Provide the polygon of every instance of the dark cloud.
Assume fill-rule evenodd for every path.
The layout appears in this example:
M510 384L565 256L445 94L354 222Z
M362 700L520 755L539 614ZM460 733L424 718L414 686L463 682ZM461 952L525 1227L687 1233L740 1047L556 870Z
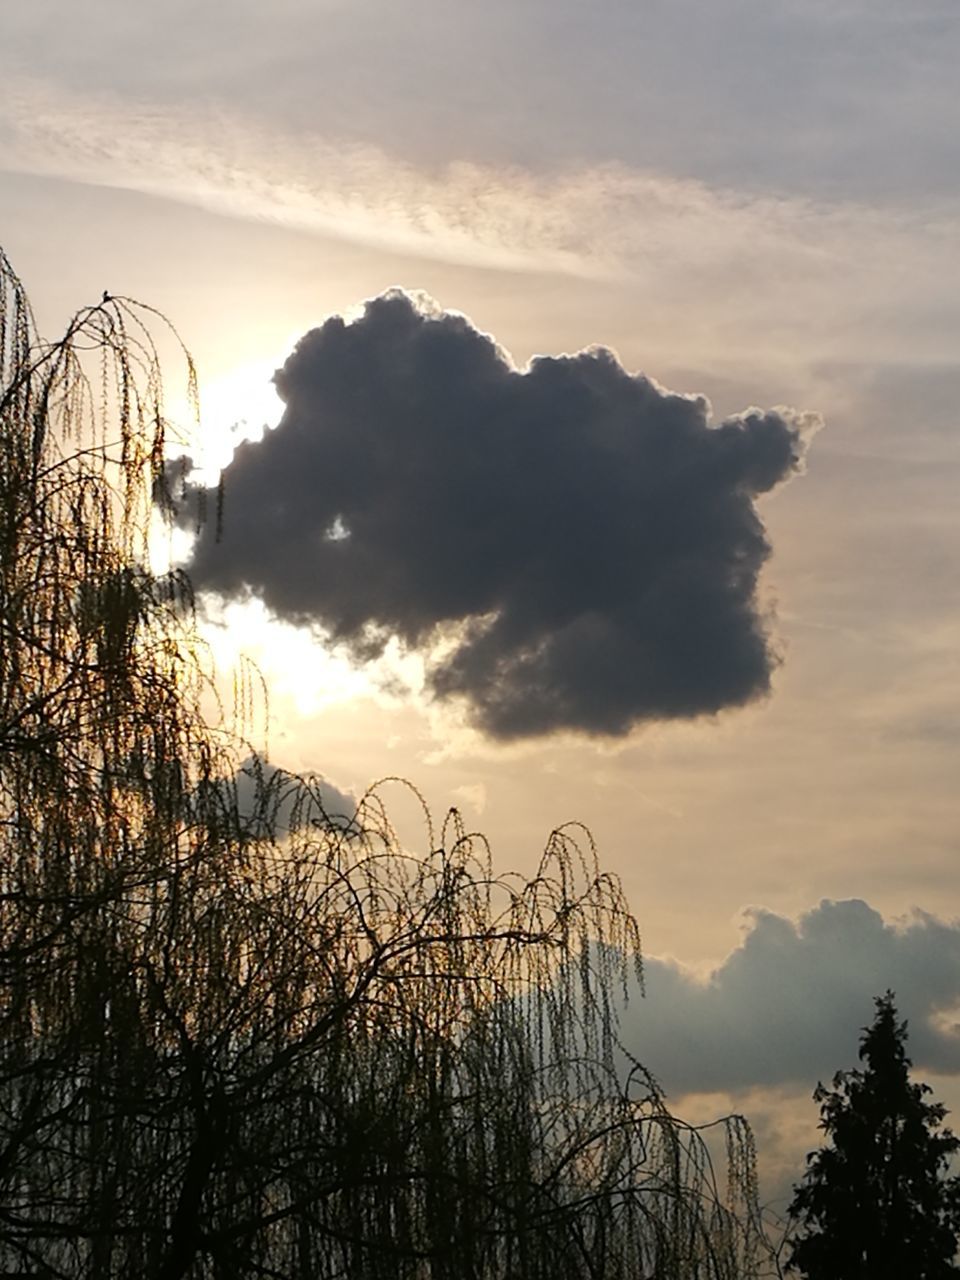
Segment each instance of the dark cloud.
M887 922L863 900L825 901L795 922L765 910L752 911L744 941L704 983L668 961L652 959L646 965L646 999L630 1003L621 1029L624 1042L673 1093L746 1090L755 1086L797 1085L812 1088L818 1079L829 1081L836 1070L855 1066L859 1029L873 1020L873 998L893 988L900 1014L908 1019L909 1053L919 1070L960 1075L960 921L945 922L920 912L900 925Z
M190 568L196 587L233 595L254 592L285 620L315 623L361 658L375 655L392 634L411 647L448 641L427 670L436 697L464 699L476 725L504 740L565 729L618 736L643 720L711 714L766 694L775 660L756 598L757 576L771 549L753 500L799 470L812 417L753 409L711 427L706 399L671 394L644 376L631 376L605 348L538 359L519 372L495 342L460 315L441 312L429 300L393 290L367 303L361 318L349 323L336 316L303 337L275 380L287 408L278 428L239 448L225 474L226 505L221 541L210 524L201 533Z

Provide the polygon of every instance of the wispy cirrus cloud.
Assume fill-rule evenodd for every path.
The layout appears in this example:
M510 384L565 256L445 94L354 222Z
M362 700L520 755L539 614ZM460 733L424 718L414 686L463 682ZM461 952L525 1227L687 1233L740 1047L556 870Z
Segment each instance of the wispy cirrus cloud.
M159 100L135 100L108 91L80 94L36 80L13 78L7 83L0 113L0 165L8 169L136 190L200 206L225 215L260 220L444 261L526 272L555 272L625 283L641 288L649 308L691 310L689 325L736 325L751 311L763 316L763 330L802 335L802 342L836 358L849 348L851 325L860 321L871 335L873 356L882 356L884 318L896 299L896 323L933 304L942 318L956 313L955 292L948 287L942 265L960 252L960 211L944 204L936 214L883 211L852 202L834 203L740 191L617 162L565 164L545 174L519 165L495 165L464 158L428 165L405 160L374 143L357 143L313 129L290 131L212 103L176 107ZM801 322L820 308L816 332ZM919 329L918 342L932 337Z

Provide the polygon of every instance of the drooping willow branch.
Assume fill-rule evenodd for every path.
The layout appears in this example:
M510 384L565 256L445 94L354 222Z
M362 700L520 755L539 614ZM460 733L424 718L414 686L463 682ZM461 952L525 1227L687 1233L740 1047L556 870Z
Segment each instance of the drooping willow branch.
M751 1136L736 1119L728 1124L730 1193L718 1191L706 1142L670 1115L657 1085L637 1063L625 1079L616 1021L619 997L639 975L639 933L616 878L601 872L588 832L572 827L554 832L533 878L495 874L487 845L451 811L437 833L424 806L422 853L403 845L389 821L390 780L371 789L351 816L326 813L317 782L270 768L201 712L210 684L187 579L150 571L148 524L167 483L161 362L152 332L164 319L133 301L108 297L77 314L57 344L38 340L24 289L0 253L0 1268L71 1277L435 1278L636 1278L726 1280L759 1274ZM196 394L192 363L184 356L189 394Z

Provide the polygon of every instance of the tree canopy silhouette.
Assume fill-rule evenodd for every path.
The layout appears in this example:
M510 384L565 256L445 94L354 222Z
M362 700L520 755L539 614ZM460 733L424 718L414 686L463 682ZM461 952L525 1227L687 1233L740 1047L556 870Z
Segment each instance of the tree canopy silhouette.
M892 992L876 1000L876 1017L862 1036L859 1053L864 1068L836 1074L831 1090L819 1083L813 1097L821 1104L821 1125L830 1143L808 1157L807 1174L796 1190L789 1211L801 1224L787 1265L809 1280L944 1280L960 1276L955 1260L960 1236L960 1177L948 1175L949 1158L960 1149L960 1141L943 1124L946 1112L942 1104L925 1101L930 1086L910 1081L906 1022L898 1022Z
M600 871L588 835L577 827L553 831L534 878L494 874L486 844L452 810L438 831L424 810L424 853L402 844L388 819L385 784L371 789L346 825L326 815L318 781L263 766L225 711L217 721L202 712L214 687L195 625L189 581L150 569L149 522L166 485L163 383L154 332L166 322L149 308L112 294L77 313L57 343L38 339L24 288L0 252L0 1269L68 1278L427 1278L732 1280L757 1273L760 1242L754 1214L753 1146L742 1119L728 1119L728 1187L718 1190L704 1136L672 1117L656 1082L636 1063L627 1081L618 1069L615 990L640 963L638 931L615 878ZM241 680L238 714L241 731L250 694Z

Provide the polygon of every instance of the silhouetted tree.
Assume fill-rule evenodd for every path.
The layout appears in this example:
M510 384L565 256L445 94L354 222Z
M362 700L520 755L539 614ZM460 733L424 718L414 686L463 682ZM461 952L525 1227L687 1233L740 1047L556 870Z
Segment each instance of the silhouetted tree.
M239 804L237 774L249 751L227 717L211 725L201 708L212 682L193 623L190 585L182 575L152 572L147 527L166 482L162 382L149 309L111 294L77 314L58 343L38 340L23 287L0 252L0 1268L81 1280L229 1280L249 1276L314 1280L537 1280L737 1280L756 1273L753 1146L742 1120L729 1120L730 1193L719 1195L702 1135L670 1116L657 1085L638 1065L626 1083L616 1069L616 1019L609 991L639 965L638 931L615 878L600 872L588 836L572 827L553 832L535 877L494 876L483 838L466 832L454 810L437 832L424 810L425 854L401 844L375 787L347 825L327 819L317 784L251 762ZM238 712L242 727L250 693L241 681Z
M924 1100L930 1087L910 1081L906 1022L898 1022L893 995L890 991L876 1001L876 1018L862 1036L859 1053L864 1068L837 1073L829 1090L819 1083L813 1097L821 1106L821 1126L830 1144L809 1155L807 1174L796 1190L789 1212L800 1224L788 1266L810 1280L943 1280L960 1276L955 1260L960 1232L960 1178L948 1174L949 1159L960 1147L960 1141L942 1125L946 1112L941 1104Z

